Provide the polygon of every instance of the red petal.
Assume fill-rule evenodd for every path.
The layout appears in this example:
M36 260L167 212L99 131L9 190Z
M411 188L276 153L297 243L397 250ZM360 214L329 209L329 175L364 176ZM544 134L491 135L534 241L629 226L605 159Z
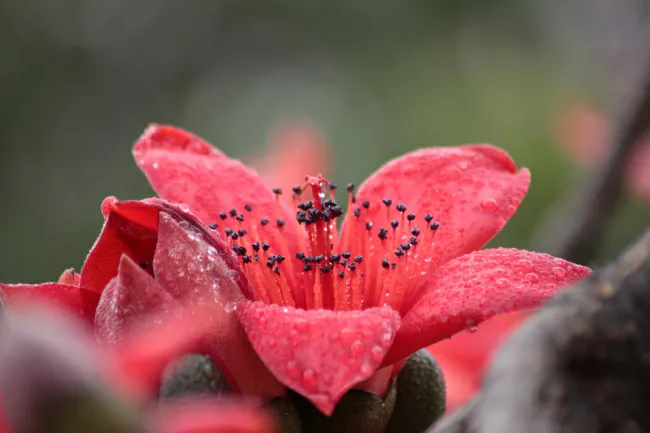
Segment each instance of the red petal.
M136 262L151 264L156 243L157 234L155 230L128 219L116 212L111 212L105 223L100 236L91 250L85 262L81 272L81 286L90 290L101 293L112 278L116 276L121 256L126 255Z
M160 375L173 359L190 352L201 352L205 346L204 340L212 331L213 322L209 311L205 309L195 309L192 314L184 314L185 310L181 308L178 315L172 317L164 313L164 317L160 317L155 314L147 319L157 324L154 330L148 327L136 328L129 333L118 347L118 356L113 365L119 385L123 386L129 391L137 393L145 392L150 393L156 391L159 385Z
M225 156L223 154L201 138L189 132L177 127L153 124L151 124L139 139L137 144L140 150L168 150L174 152L182 151L194 154L215 157Z
M158 214L163 211L178 221L183 221L214 247L232 270L239 276L237 280L243 292L249 294L249 288L241 268L229 251L229 247L214 231L210 230L193 215L177 205L171 204L158 199L147 199L139 201L119 201L113 197L108 197L102 205L102 211L108 219L100 236L87 258L81 273L81 286L100 293L117 272L118 265L122 255L125 254L138 263L152 264L158 233Z
M88 322L92 323L95 315L95 311L99 300L99 295L95 293L75 286L57 283L45 283L36 285L20 284L12 284L10 285L0 284L0 288L6 295L10 303L29 302L32 300L43 300L51 302L58 306L66 308L77 316Z
M283 384L305 396L326 415L331 415L336 404L346 391L374 374L391 344L400 323L398 312L386 307L352 311L304 310L243 300L238 305L237 314L254 348L271 371Z
M273 427L273 420L268 414L248 405L240 404L226 404L221 400L200 400L194 399L190 401L182 401L165 404L164 409L158 414L159 418L155 422L159 427L155 431L159 433L271 433L275 431Z
M475 393L479 389L485 368L500 345L529 315L527 312L518 311L511 313L498 315L482 323L475 332L464 331L454 335L449 339L438 342L428 348L442 369L445 378L447 402L447 410L452 411L468 401Z
M479 323L497 314L518 310L535 308L553 296L558 289L582 279L591 272L588 268L567 262L549 255L514 249L497 248L478 251L462 256L443 265L428 280L424 291L419 294L413 306L403 318L403 325L385 361L389 364L406 357L417 350L449 337L462 330L474 327Z
M405 226L418 228L422 231L417 249L422 259L425 255L432 260L419 262L421 270L430 272L438 266L458 256L481 248L500 230L514 213L527 191L531 174L525 169L518 171L513 161L503 150L487 145L473 145L450 148L429 148L416 151L389 162L366 180L358 191L357 202L370 201L370 207L359 219L347 214L344 230L345 245L354 250L356 243L360 251L364 251L362 244L367 238L364 227L366 221L372 221L375 232L381 227L389 230L388 249L394 249L393 235L382 199L387 198L392 200L390 220L395 219L401 223L396 235L403 235L397 243L408 242L411 233L401 231ZM431 214L440 225L434 238L426 238L432 234L423 218L427 213ZM415 213L416 219L409 224L395 208L396 204L404 204L407 208L406 213Z
M215 249L202 240L196 233L186 231L167 214L161 212L159 227L159 238L154 260L154 271L157 282L173 295L189 305L189 308L210 308L213 332L210 338L213 348L213 356L218 364L243 391L255 395L270 393L274 394L279 389L279 385L264 366L250 346L234 312L238 300L243 299L241 291L233 279L237 274L230 269Z
M134 154L137 163L144 172L155 190L162 198L174 202L187 204L200 219L207 223L220 223L219 212L235 209L246 217L241 227L248 229L249 236L255 237L256 230L261 238L256 241L267 241L277 253L287 255L287 251L281 246L286 242L288 246L288 253L298 251L298 238L299 234L293 213L282 203L277 207L275 195L268 190L259 176L240 162L225 157L214 149L207 151L205 142L197 151L195 147L187 146L186 132L167 126L154 125L149 127L135 145ZM278 218L284 219L287 223L280 232L274 222ZM273 222L263 227L257 223L265 217ZM246 204L253 207L252 212L243 211ZM229 219L227 223L236 228L238 223Z
M71 268L64 271L59 278L58 283L63 284L77 286L77 288L80 284L80 275L72 268Z
M126 338L136 329L145 329L156 325L152 320L144 320L154 312L173 314L180 309L180 303L174 300L173 296L167 292L155 281L151 275L142 269L124 254L120 262L118 276L109 282L101 296L95 319L95 331L99 342L115 344L122 341Z

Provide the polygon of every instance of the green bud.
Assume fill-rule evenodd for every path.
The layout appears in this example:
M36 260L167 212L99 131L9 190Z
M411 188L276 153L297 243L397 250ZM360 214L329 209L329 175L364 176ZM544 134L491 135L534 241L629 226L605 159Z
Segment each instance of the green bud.
M395 401L396 391L394 382L383 399L374 393L355 389L348 391L338 403L332 415L328 417L324 415L305 398L289 390L301 416L304 432L315 433L327 433L331 432L346 433L382 433L386 426L391 415Z
M218 395L230 392L227 382L215 364L209 356L200 354L189 354L171 363L162 375L160 391L160 398L165 399L177 397L189 394L216 394Z
M406 362L396 378L397 386L397 397L393 412L385 432L390 433L422 433L444 414L446 397L444 380L442 372L434 359L426 349L422 349L411 356Z
M287 396L283 396L272 399L263 406L276 418L277 433L301 433L303 432L301 420L297 410L293 403L292 399Z

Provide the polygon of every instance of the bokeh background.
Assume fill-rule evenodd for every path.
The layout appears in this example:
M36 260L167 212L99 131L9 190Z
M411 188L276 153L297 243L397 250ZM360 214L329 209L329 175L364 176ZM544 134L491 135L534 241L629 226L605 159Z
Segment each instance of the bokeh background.
M0 7L0 278L4 282L55 280L65 267L80 267L102 224L100 204L104 197L141 198L154 194L130 157L131 144L150 122L172 123L200 134L233 157L261 159L275 129L290 122L310 121L320 129L333 150L332 178L339 183L359 182L388 159L421 146L489 142L507 148L520 166L528 166L534 175L530 192L517 214L493 243L532 248L540 222L551 207L589 167L571 159L572 151L566 149L566 111L575 105L591 107L603 117L595 130L619 114L646 70L650 26L647 3L639 0L438 0L266 0L179 1L169 0L3 0ZM606 260L636 235L650 218L646 199L630 194L606 238L599 260Z

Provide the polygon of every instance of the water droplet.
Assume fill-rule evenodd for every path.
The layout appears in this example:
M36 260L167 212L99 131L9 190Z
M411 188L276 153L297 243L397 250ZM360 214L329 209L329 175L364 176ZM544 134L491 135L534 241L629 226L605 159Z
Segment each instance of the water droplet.
M276 342L275 338L269 338L268 337L267 342L268 347L273 348L275 348L277 345L277 340Z
M525 271L529 271L533 269L534 267L533 263L529 260L525 259L520 259L520 260L516 262L516 266Z
M556 279L563 279L566 277L567 271L563 268L559 267L555 267L553 268L552 269L552 273Z
M318 195L318 197L322 199L326 197L325 193L323 192L319 192Z
M187 221L183 220L179 222L178 221L178 225L182 228L186 230L189 229L189 223Z
M292 345L296 345L298 343L299 339L299 332L296 330L294 329L290 331L289 336L290 341Z
M354 340L355 336L355 334L353 330L349 328L343 328L340 334L340 338L343 343L350 343Z
M360 341L355 341L350 347L350 351L353 357L359 357L363 354L364 348L364 344Z
M304 332L308 330L309 326L309 324L306 320L302 319L301 319L297 321L296 320L295 326L296 330L300 332Z
M363 363L360 368L360 372L364 375L368 375L372 374L374 370L371 365Z
M159 163L157 162L155 162L152 164L153 168L154 169L158 169L159 167ZM141 163L142 165L143 160Z
M414 174L416 171L416 169L414 165L408 164L409 165L405 165L402 169L402 175L406 176L410 176Z
M392 334L387 332L382 335L380 339L380 344L385 348L387 348L391 346Z
M378 362L379 362L383 359L384 355L384 353L381 347L379 346L374 346L371 350L371 354L373 359Z
M481 203L481 207L487 212L488 212L492 213L496 211L498 206L496 201L494 198L490 198L485 200Z
M508 279L504 278L499 278L495 280L495 286L498 288L505 288L509 286L510 285L510 281Z
M316 377L315 371L313 369L309 368L303 372L302 378L302 382L305 388L309 391L313 391L317 389L318 383Z
M476 321L471 319L466 321L467 329L468 332L472 333L476 332L478 328L477 327Z
M426 257L425 259L424 257L424 262L426 263L430 263L432 259L430 258L432 257Z
M231 302L227 304L226 304L225 308L224 308L226 312L231 313L237 310L237 303L235 302Z
M532 273L527 273L525 276L526 280L532 283L536 283L539 282L539 276L535 273L534 273L530 272Z
M191 211L190 210L189 206L186 204L180 204L179 207L182 211L187 212Z
M288 361L286 365L286 369L287 373L290 377L295 378L299 377L301 373L299 368L295 361Z

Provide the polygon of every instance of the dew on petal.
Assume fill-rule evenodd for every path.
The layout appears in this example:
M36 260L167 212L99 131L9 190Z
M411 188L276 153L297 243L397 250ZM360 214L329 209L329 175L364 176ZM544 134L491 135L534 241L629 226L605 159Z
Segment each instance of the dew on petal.
M293 361L289 361L288 363L287 361L286 367L287 373L290 377L295 378L299 377L301 373L300 369L297 364Z
M552 269L552 273L556 279L564 279L566 276L567 272L564 268L558 267L553 267Z
M485 200L481 203L481 206L484 211L492 213L497 211L498 206L496 201L494 198L490 198Z
M302 382L306 389L312 391L316 390L318 386L318 383L316 377L315 371L312 369L308 368L303 372L302 377Z
M384 352L382 348L378 346L374 346L371 350L371 354L374 360L378 362L382 360L384 356Z
M341 341L345 343L350 343L354 340L355 336L355 332L351 329L349 328L345 328L341 330L340 337Z
M538 274L531 272L525 275L526 280L530 282L531 283L535 283L539 282L539 278Z
M303 332L307 331L309 327L309 323L305 320L300 320L295 323L295 327L298 332Z
M531 271L534 267L533 263L529 260L525 259L521 259L516 262L516 266L519 268L524 271Z
M388 333L383 334L380 340L381 345L387 348L391 346L392 334L387 332Z
M363 354L364 350L364 346L362 342L360 341L355 341L350 347L350 351L353 357L359 357Z
M495 280L495 286L498 288L506 288L510 285L510 281L506 278L499 278Z

